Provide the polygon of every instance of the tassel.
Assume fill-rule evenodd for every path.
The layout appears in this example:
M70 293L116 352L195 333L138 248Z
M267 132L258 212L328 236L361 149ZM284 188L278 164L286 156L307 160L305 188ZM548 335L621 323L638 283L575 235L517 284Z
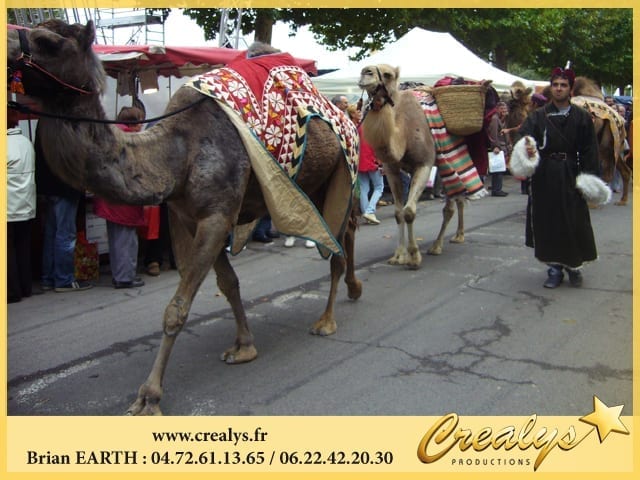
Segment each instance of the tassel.
M13 73L10 84L10 93L25 94L24 86L22 82L22 71L17 71Z

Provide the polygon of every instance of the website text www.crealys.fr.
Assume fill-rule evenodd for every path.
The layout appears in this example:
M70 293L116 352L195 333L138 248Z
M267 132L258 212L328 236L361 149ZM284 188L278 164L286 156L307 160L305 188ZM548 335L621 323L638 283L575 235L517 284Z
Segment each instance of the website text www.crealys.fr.
M254 431L240 431L228 426L227 430L188 432L182 431L160 432L151 432L154 442L212 442L231 443L235 446L242 442L265 442L268 433L260 427L256 427Z

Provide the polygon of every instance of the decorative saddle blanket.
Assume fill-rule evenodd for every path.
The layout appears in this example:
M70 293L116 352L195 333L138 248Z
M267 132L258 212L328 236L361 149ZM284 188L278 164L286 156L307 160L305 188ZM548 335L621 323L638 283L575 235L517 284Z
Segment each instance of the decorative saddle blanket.
M434 139L436 147L436 163L446 195L450 197L463 194L470 200L475 200L486 196L487 192L469 154L467 146L463 137L452 134L447 131L434 97L425 90L412 90L413 94L422 107Z
M593 97L581 96L571 97L571 103L580 107L586 110L597 117L604 120L608 120L614 142L614 153L616 159L621 158L624 146L624 141L626 137L626 132L624 126L624 120L616 111L601 100Z
M334 105L319 93L306 73L295 65L293 58L288 53L247 57L243 54L225 66L193 78L186 85L216 100L234 123L251 158L252 168L261 186L265 201L274 223L280 232L287 235L295 235L315 241L322 256L326 258L331 254L343 254L341 246L336 239L345 227L350 213L353 189L356 184L359 140L355 125ZM330 126L339 140L345 156L345 165L332 179L333 184L324 203L324 211L320 214L306 195L295 185L295 178L303 164L306 145L306 128L311 118L320 118ZM249 225L235 227L232 238L231 253L235 254L241 251L257 221Z
M348 165L353 174L353 182L357 177L358 135L354 125L335 105L317 91L310 78L302 69L294 65L294 59L287 53L258 56L249 59L242 56L225 66L203 74L190 81L190 86L226 104L241 116L247 126L286 172L293 178L298 173L304 155L306 127L311 117L319 117L330 125L341 142Z

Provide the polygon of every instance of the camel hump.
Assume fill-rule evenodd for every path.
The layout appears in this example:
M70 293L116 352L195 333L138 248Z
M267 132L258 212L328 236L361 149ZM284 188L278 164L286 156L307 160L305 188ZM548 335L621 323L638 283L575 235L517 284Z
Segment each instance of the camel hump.
M600 88L595 81L587 77L581 76L576 77L572 91L572 96L582 96L596 98L604 101L604 96Z
M282 51L268 44L262 42L256 41L250 45L247 51L247 57L249 58L276 53L280 53Z

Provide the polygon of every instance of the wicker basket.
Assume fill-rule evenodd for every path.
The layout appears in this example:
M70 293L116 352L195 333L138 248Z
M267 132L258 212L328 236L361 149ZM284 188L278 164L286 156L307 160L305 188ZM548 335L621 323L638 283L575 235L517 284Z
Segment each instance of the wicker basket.
M462 136L470 135L481 131L483 127L485 97L487 90L487 86L483 84L476 85L453 85L438 87L434 88L432 92L444 122L447 130L451 133Z

